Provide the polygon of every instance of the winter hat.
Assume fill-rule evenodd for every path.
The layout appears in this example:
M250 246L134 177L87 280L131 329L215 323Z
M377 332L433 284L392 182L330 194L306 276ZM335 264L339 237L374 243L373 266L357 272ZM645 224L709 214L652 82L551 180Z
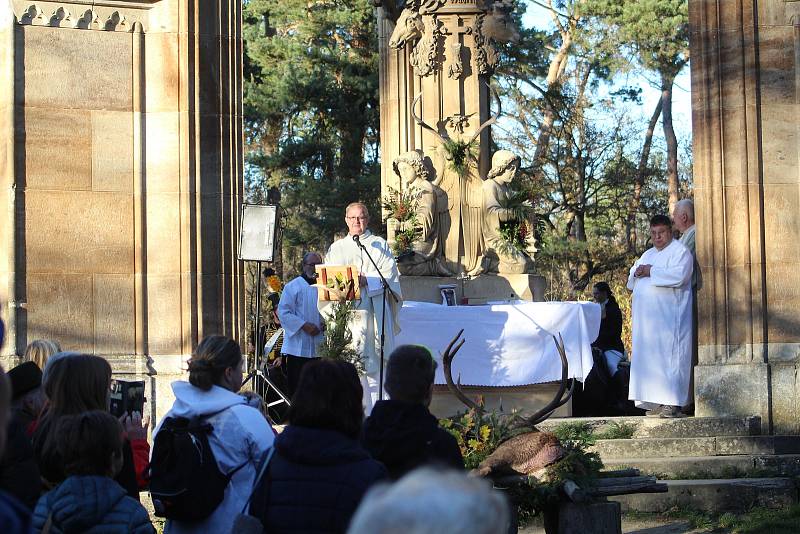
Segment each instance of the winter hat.
M7 374L10 380L12 387L12 400L17 400L25 394L41 386L42 380L42 372L34 362L30 361L21 364L10 370Z

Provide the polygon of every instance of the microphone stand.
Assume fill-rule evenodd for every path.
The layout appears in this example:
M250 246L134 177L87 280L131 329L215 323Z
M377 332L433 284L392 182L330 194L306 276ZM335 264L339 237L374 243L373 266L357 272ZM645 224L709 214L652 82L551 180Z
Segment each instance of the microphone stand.
M383 385L384 363L385 325L386 305L386 300L387 290L394 302L398 303L399 299L395 292L390 288L388 282L380 270L364 244L361 243L358 235L353 235L353 239L357 246L365 253L381 279L382 287L382 313L381 322L380 345L379 351L380 357L379 384L379 400L383 400Z

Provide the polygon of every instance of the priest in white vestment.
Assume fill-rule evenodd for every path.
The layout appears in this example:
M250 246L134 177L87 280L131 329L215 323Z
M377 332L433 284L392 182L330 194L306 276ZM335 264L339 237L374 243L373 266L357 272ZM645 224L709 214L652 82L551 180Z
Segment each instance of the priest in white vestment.
M630 270L627 287L633 291L632 306L632 353L629 397L638 407L648 410L648 415L667 417L681 417L680 407L688 404L692 354L692 287L693 258L690 251L678 241L673 239L671 222L667 216L659 215L651 218L650 227L653 246L638 259Z
M360 272L361 299L356 304L356 309L364 312L365 332L353 332L354 340L363 337L362 351L367 375L362 378L365 411L368 415L378 398L380 369L381 320L385 317L384 342L384 365L394 348L395 335L400 332L399 321L399 311L402 305L402 297L397 266L387 241L373 234L368 230L369 216L366 206L360 203L354 203L347 206L345 221L348 228L348 235L332 244L325 258L326 264L341 265L356 265ZM353 236L358 236L360 242L367 250L399 300L396 302L387 291L385 316L382 313L383 293L380 277L364 251L354 241Z

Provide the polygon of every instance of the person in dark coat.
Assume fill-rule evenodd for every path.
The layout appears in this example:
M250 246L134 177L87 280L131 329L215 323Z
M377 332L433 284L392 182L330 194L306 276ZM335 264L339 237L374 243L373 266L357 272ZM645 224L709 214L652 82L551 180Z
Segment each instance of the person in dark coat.
M301 532L306 534L321 533L345 533L352 516L368 488L388 475L383 465L370 457L357 441L363 418L362 396L363 391L355 368L352 364L337 360L323 359L310 362L304 366L288 415L289 424L275 440L275 453L254 493L248 513L259 518L266 532L277 534Z
M21 502L17 498L3 490L0 490L0 531L4 534L28 534L31 530L31 517L30 510ZM6 448L7 429L10 416L11 390L10 382L0 365L0 456ZM2 347L3 323L0 319L0 347Z
M374 458L382 462L387 468L392 479L398 479L416 467L427 464L436 464L464 470L464 461L455 437L440 427L437 418L428 410L432 397L436 362L427 348L415 345L402 345L394 350L389 358L386 370L385 388L391 400L377 401L371 414L364 423L361 438L362 444Z
M600 411L589 411L580 415L621 415L636 414L638 411L628 399L629 370L625 356L625 348L622 338L623 316L619 306L607 282L598 282L593 287L593 299L602 307L601 323L597 339L592 344L595 365L584 385L584 392L588 394L585 400L592 409Z
M56 438L47 444L56 448L63 463L63 470L67 478L52 490L41 497L34 511L32 526L36 532L46 530L52 534L70 533L105 534L123 533L150 534L155 532L147 512L139 502L127 495L125 490L112 479L122 467L123 460L122 449L123 441L121 424L115 417L104 411L95 410L61 417L55 427Z
M39 470L35 459L31 440L26 431L41 409L44 403L44 398L41 389L41 371L34 362L25 362L8 371L12 393L12 402L11 419L8 427L6 449L0 457L0 488L15 497L32 510L41 494L41 483Z

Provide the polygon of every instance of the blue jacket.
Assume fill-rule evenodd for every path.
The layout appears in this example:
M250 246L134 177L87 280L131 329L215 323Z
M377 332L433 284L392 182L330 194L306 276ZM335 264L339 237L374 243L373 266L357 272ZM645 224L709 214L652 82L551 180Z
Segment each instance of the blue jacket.
M351 518L368 488L377 481L387 477L387 471L383 465L370 457L357 441L335 431L316 429L289 425L275 440L276 451L251 503L250 513L261 519L266 531L272 534L293 533L342 533L346 531Z
M4 534L28 534L32 532L30 511L19 501L11 495L3 491L0 491L0 531Z
M149 534L155 532L147 512L141 504L127 495L124 489L111 478L97 476L71 476L39 499L33 515L33 527L36 532L41 532L52 513L51 534L81 533L94 534L114 534L121 533Z

